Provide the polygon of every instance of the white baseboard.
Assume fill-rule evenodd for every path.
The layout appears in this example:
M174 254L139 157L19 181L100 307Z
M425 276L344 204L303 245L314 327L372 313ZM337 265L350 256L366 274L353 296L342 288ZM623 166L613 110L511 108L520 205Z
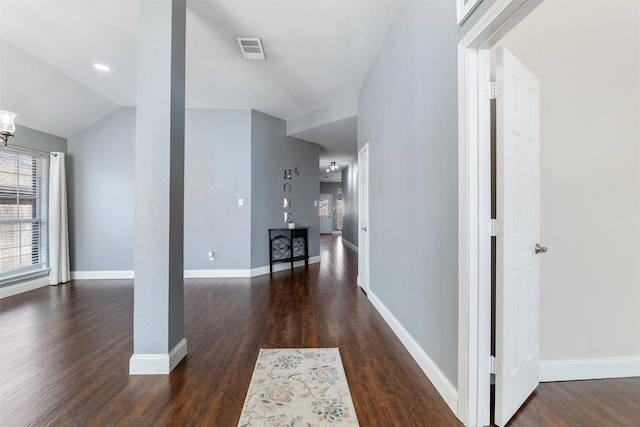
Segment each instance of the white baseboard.
M219 270L212 269L208 270L184 270L184 278L188 279L191 278L243 278L250 277L251 270L247 269L221 269Z
M335 235L341 235L342 233L342 231L340 230L335 230L330 234Z
M71 280L87 280L110 279L134 279L134 270L124 270L120 271L114 270L107 271L71 271Z
M446 402L454 415L457 414L458 400L458 394L457 390L435 363L404 327L377 297L370 289L367 294L368 298L408 351Z
M583 359L540 361L540 381L545 382L566 381L600 379L628 377L636 377L640 376L640 356L634 357L605 358Z
M353 250L357 253L358 253L358 247L357 247L350 242L345 239L344 240L344 236L342 239L343 244Z
M169 374L187 354L187 342L184 338L167 354L133 354L130 360L129 375L156 375Z
M50 284L48 276L30 280L3 287L0 288L0 299L6 298L12 296L29 291L47 286Z
M247 278L271 273L268 265L251 269L220 269L198 270L184 270L184 278ZM71 276L72 280L88 280L111 279L134 279L134 270L117 271L72 271ZM273 265L273 271L276 272L286 270L291 268L290 263L279 263ZM308 264L320 263L320 256L309 257ZM304 260L294 261L294 268L304 266Z

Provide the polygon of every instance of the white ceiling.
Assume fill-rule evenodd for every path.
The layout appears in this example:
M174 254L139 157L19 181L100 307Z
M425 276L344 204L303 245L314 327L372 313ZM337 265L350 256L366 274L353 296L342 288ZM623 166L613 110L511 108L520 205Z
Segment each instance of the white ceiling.
M315 142L321 145L319 170L320 174L320 180L324 182L339 182L342 180L341 171L346 168L353 159L355 159L357 152L357 117L354 116L314 127L291 135L307 141ZM325 172L331 162L335 162L339 166L340 170L335 172Z
M187 57L186 102L188 107L252 108L286 120L308 113L340 100L357 95L399 9L402 0L189 0L187 4ZM69 137L120 106L136 105L136 77L138 0L0 0L0 108L18 112L17 123L62 137ZM347 152L354 158L356 149L354 123L348 122L326 127L326 137L319 128L308 138L323 145L323 155L336 155L336 160ZM242 57L235 38L240 37L262 37L267 60L263 62L247 62ZM92 66L97 61L111 66L110 73L98 72Z

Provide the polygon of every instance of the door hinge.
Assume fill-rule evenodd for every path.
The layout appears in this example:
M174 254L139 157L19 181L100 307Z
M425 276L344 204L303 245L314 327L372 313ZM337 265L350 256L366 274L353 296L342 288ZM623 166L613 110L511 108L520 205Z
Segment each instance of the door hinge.
M487 364L487 368L490 374L499 375L501 375L501 366L499 360L494 356L489 356L489 358Z
M489 235L493 237L502 236L503 232L503 226L502 221L501 221L497 219L493 218L489 220L488 225L488 229Z
M503 86L502 81L496 81L494 82L488 82L486 88L486 94L489 100L490 99L496 99L503 96Z

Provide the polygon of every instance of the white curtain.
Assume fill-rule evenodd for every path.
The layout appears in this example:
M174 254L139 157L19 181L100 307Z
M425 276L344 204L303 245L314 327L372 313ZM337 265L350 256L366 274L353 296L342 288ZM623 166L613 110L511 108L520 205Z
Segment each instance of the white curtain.
M65 170L65 154L60 152L50 154L49 204L48 221L49 252L50 284L54 285L67 282L70 280L67 207L66 185Z

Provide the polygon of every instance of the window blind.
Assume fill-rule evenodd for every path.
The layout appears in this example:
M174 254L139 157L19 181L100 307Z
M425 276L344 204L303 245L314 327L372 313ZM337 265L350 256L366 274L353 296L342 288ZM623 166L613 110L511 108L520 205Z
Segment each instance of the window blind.
M47 236L48 156L10 150L0 149L0 279L10 278L47 269Z

